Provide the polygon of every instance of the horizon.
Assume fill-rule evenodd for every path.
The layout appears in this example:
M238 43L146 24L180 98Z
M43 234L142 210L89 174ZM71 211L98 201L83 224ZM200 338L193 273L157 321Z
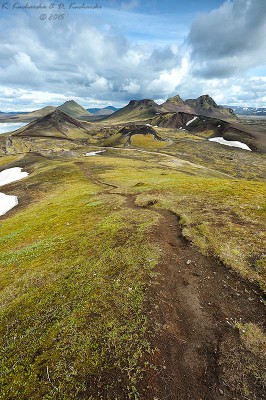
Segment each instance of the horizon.
M217 0L189 0L185 2L169 0L162 4L157 0L146 2L139 0L122 1L118 0L105 0L98 3L98 9L69 9L70 2L67 0L63 3L65 16L62 20L49 21L46 14L39 10L17 9L1 9L0 15L2 27L1 33L0 84L0 112L26 112L49 106L56 106L72 99L85 108L103 108L110 105L119 108L123 107L132 99L149 98L160 104L170 97L179 94L182 99L196 98L206 92L220 105L261 108L266 106L266 44L264 39L266 35L266 3L262 0L233 0L229 1ZM42 3L48 7L48 1ZM45 21L41 19L45 14Z
M126 103L120 107L117 107L112 104L107 104L103 106L99 107L92 107L94 106L87 107L73 99L74 98L70 98L61 103L56 105L52 105L48 103L42 107L40 109L47 107L59 107L68 102L74 101L77 104L81 106L87 110L92 109L100 109L98 110L104 109L109 107L113 107L119 109L123 108L128 105L130 101L131 101L151 100L157 102L153 99L135 99L133 98ZM243 105L237 105L229 104L231 105L225 104L216 104L219 106L231 108L230 107L256 108L254 109L259 108L266 109L266 107ZM39 109L35 109L31 108L26 110L4 111L0 110L0 113L13 113L11 112L18 113L28 113L33 112L39 110ZM200 96L198 97L201 97L209 94L204 94ZM157 103L158 105L162 105L164 103ZM187 99L183 99L181 98L181 100L189 100ZM170 99L169 96L166 100ZM181 97L177 94L176 96L177 96Z

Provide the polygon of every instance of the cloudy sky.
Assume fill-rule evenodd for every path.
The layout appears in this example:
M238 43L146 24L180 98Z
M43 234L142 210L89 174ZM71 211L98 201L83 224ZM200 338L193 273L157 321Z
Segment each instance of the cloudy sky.
M71 98L86 107L114 105L119 107L127 104L130 99L151 98L159 102L178 93L183 98L193 98L208 93L220 104L237 105L266 106L266 0L105 0L95 3L90 0L41 1L35 0L0 0L0 111L30 110L49 105L58 105ZM37 7L41 4L43 8L32 10L23 8L26 4ZM60 20L50 20L51 16L55 17L64 13L64 18ZM100 7L94 9L75 8L83 5Z

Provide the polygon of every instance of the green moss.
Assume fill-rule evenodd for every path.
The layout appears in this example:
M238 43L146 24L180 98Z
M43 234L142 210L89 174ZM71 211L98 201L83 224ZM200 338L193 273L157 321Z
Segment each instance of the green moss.
M167 172L162 174L164 162L157 157L157 165L150 161L148 173L146 167L146 162L141 160L115 159L101 158L101 163L106 166L112 163L113 169L100 174L102 179L118 186L121 190L138 193L137 203L142 205L151 200L157 200L159 206L173 211L178 215L189 215L183 229L184 234L205 252L215 254L225 263L249 278L258 282L265 289L265 267L255 270L249 261L261 253L266 238L265 227L266 215L263 208L266 186L265 182L230 179L206 169L197 168L189 164L167 163L168 167ZM143 187L136 186L139 182L144 182Z
M153 135L148 135L136 134L131 137L131 145L133 146L150 149L157 149L166 147L169 143L168 143L165 141L156 140Z
M222 161L219 150L210 150L202 168L181 159L200 163L204 140L177 143L173 144L163 151L176 156L168 157L158 152L143 152L132 149L107 150L102 157L83 157L84 147L68 142L66 149L78 149L68 158L62 158L60 143L56 142L59 150L54 155L49 151L50 139L28 141L44 155L27 155L23 161L30 168L30 177L13 185L19 198L19 206L1 219L0 230L0 327L1 349L0 399L87 399L116 398L118 393L129 399L137 398L137 388L143 369L143 355L150 350L146 333L148 320L143 307L148 283L159 253L149 238L150 227L157 222L158 215L151 210L131 207L126 194L137 195L136 204L145 205L151 201L158 207L170 210L181 217L183 233L206 253L212 253L243 275L258 282L265 289L265 261L262 255L265 238L265 182L259 180L264 161L260 155L248 154L240 157L229 166ZM236 179L223 173L229 171L239 175L249 179ZM255 165L257 170L246 172L246 165ZM99 183L99 180L118 187L114 188ZM183 156L177 158L178 150ZM7 163L14 160L6 157ZM251 180L253 173L257 180Z
M43 192L38 200L1 222L1 264L0 293L1 311L0 315L1 359L1 398L8 399L66 399L87 398L90 392L92 399L98 399L97 388L102 392L101 386L103 381L109 393L123 392L129 399L141 375L143 353L150 349L145 336L147 321L142 307L148 278L154 264L148 260L156 259L157 250L148 243L147 232L156 219L156 214L144 210L136 215L123 207L124 199L116 195L101 194L102 188L94 184L73 164L51 163L41 166L28 179L28 184L42 179L42 185L37 188ZM120 378L114 380L113 375Z

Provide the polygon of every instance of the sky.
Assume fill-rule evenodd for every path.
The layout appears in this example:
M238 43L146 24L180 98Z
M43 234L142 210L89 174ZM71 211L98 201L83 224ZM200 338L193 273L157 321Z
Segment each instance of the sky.
M203 94L209 94L219 104L246 106L266 107L266 0L104 0L97 3L92 0L0 0L0 111L29 111L49 105L58 105L72 98L86 108L112 106L122 107L132 99L149 98L161 103L170 97L178 94L184 99L197 97Z

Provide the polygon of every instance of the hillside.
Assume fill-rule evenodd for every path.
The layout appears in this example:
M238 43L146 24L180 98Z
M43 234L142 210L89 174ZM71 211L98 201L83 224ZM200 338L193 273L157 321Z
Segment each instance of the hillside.
M176 96L169 98L166 102L162 104L162 107L169 111L170 112L183 112L192 114L195 113L195 110L184 101L183 101L179 95L176 95Z
M46 107L30 112L21 113L17 113L7 114L3 113L0 118L0 123L1 121L6 122L30 122L37 119L38 118L43 117L56 109L56 107L50 106L46 106Z
M203 95L195 99L188 99L184 101L178 95L168 99L165 103L161 106L171 112L185 112L198 115L207 116L223 120L233 120L237 119L237 118L232 109L223 107L224 106L218 106L212 98L208 95Z
M21 113L4 114L0 115L0 122L31 122L41 117L45 116L58 108L60 110L75 118L89 117L89 116L93 115L73 100L70 100L57 107L49 106L31 112Z
M19 129L12 134L14 136L41 137L51 137L69 139L77 139L88 138L88 130L85 123L83 123L70 116L59 109L56 110L43 117L42 117Z
M266 152L266 147L265 134L261 132L255 132L249 127L239 123L234 123L215 118L190 114L183 112L176 113L167 113L156 116L149 122L154 126L177 129L187 131L207 139L215 137L221 137L227 140L236 140L244 143L255 151Z
M145 120L153 117L157 114L161 113L166 112L163 108L152 100L148 99L141 100L131 100L128 105L120 109L114 113L103 120L104 123L125 123Z
M145 125L139 124L137 125L133 125L125 126L113 134L109 135L109 137L99 142L99 144L108 147L124 147L133 146L146 149L157 149L165 147L168 143L167 140L163 139L157 134L155 129L149 125Z
M91 108L86 110L92 114L99 116L107 116L112 114L117 111L118 111L118 108L111 106L106 106L108 107L100 108Z
M88 111L73 100L68 100L70 101L67 101L63 104L59 106L58 105L58 109L68 114L73 117L77 118L81 116L88 116L92 114L88 112Z
M2 151L4 137L0 137L0 171L18 167L29 174L25 179L0 187L7 195L17 195L18 204L1 218L0 332L2 353L0 383L0 397L8 400L49 399L165 399L240 399L251 398L264 399L264 382L257 379L263 374L265 362L265 334L262 326L265 316L262 290L266 290L264 249L265 235L265 181L266 161L264 155L221 146L189 132L140 125L120 128L120 135L132 139L128 148L101 148L58 138L13 136L14 141L34 140L30 148L6 156ZM168 147L154 151L141 148L142 140L133 141L140 134L142 139L150 136L164 138Z
M11 134L0 135L0 222L1 227L0 248L0 333L2 357L0 363L0 398L5 400L58 399L98 400L103 399L132 400L177 399L240 400L264 398L266 381L264 377L266 335L263 326L265 315L264 295L266 291L265 258L266 230L265 198L266 156L259 152L254 137L237 123L186 112L170 112L150 100L130 102L113 121L82 122L57 109ZM17 170L25 174L22 180L11 180ZM251 152L231 140L249 143ZM224 141L214 142L208 139L224 137Z

